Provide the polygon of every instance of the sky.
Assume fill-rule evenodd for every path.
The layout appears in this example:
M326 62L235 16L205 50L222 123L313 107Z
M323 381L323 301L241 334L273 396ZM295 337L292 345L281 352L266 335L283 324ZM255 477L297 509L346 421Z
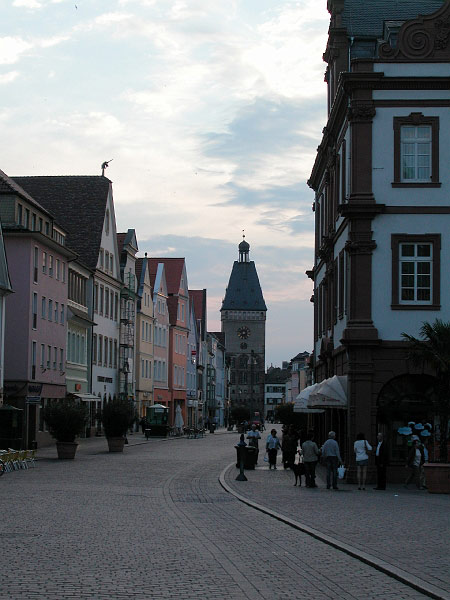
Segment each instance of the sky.
M313 266L314 222L312 209L313 193L306 185L326 120L326 88L322 55L326 46L329 19L324 0L65 0L0 0L2 19L0 34L0 169L10 175L101 175L101 162L111 160L105 175L112 181L118 231L136 229L140 255L186 257L189 288L208 290L208 330L220 332L220 308L243 230L250 245L250 259L255 261L267 307L266 364L278 365L313 346L312 283L304 273Z

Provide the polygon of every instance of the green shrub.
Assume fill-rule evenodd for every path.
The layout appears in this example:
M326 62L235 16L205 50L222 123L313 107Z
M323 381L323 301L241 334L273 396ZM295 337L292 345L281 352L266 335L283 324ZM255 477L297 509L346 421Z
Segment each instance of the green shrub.
M44 420L51 435L59 442L74 442L76 437L83 432L88 420L88 413L85 405L76 401L70 400L57 401L47 405L44 409Z
M120 437L125 436L128 429L133 423L135 418L133 403L126 399L117 399L107 402L104 406L101 415L101 419L106 438L113 437Z

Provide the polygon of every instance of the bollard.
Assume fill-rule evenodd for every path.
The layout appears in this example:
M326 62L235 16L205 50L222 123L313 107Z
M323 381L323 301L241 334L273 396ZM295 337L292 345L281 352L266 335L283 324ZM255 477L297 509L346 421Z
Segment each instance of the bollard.
M236 447L238 450L239 457L240 471L239 475L236 478L237 481L248 481L248 480L244 473L244 450L245 446L241 445L238 444Z

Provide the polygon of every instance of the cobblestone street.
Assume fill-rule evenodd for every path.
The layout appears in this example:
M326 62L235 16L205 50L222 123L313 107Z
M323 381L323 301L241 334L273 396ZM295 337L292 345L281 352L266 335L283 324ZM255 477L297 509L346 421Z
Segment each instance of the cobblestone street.
M2 567L0 600L39 599L43 600L145 598L287 599L300 597L321 600L327 598L387 599L426 598L426 595L323 542L245 504L223 489L217 478L235 458L236 434L219 433L199 439L144 440L140 434L132 435L123 455L108 454L104 437L82 441L75 461L57 461L55 448L39 450L38 468L6 474L0 481L2 513ZM416 493L379 496L371 490L364 497L351 490L337 493L293 488L293 474L279 470L246 472L249 482L235 482L236 470L233 465L224 476L227 485L256 502L342 540L412 573L442 591L436 597L448 598L448 550L441 538L449 504L448 498Z

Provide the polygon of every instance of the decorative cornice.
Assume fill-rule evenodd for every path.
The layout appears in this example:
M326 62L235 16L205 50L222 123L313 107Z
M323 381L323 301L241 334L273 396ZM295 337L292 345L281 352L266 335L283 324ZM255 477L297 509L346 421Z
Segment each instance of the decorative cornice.
M354 241L347 241L345 245L345 250L351 255L363 255L372 254L374 249L378 246L374 240L356 240Z
M379 48L379 58L387 60L397 60L401 59L416 60L429 60L431 61L442 60L450 61L450 2L446 2L439 10L430 15L424 16L420 16L416 19L405 22L400 29L396 47L392 48L388 43L381 44Z

